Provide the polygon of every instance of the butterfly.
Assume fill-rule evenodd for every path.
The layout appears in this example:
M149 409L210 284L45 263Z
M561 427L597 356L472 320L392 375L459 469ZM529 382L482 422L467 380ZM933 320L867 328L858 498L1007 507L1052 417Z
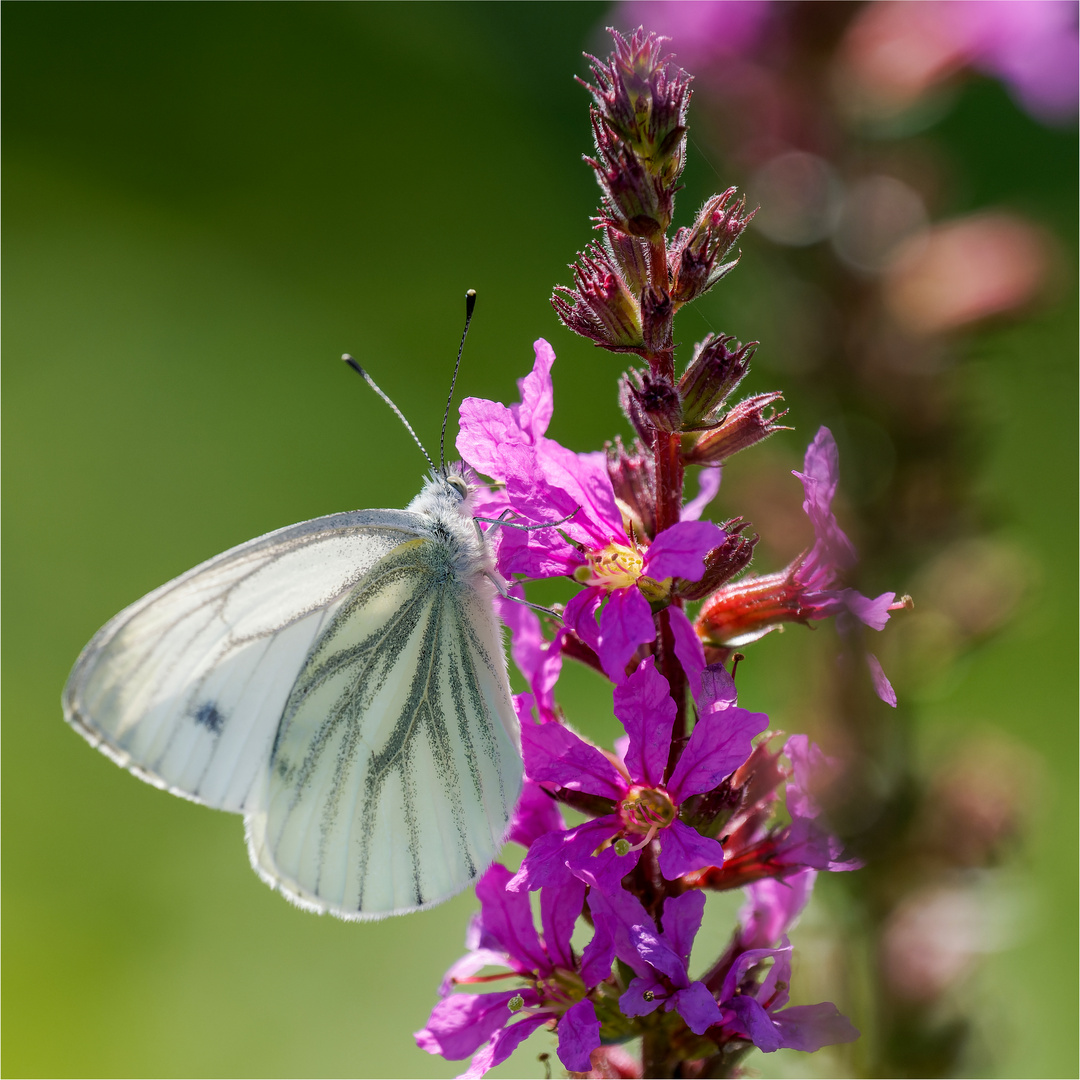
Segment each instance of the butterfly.
M243 815L250 861L261 879L303 908L357 921L429 908L467 887L494 861L522 786L520 740L494 602L498 581L484 534L470 513L471 476L461 464L436 467L406 510L365 510L329 515L272 532L214 557L132 604L99 630L78 658L63 693L64 717L90 743L142 779L198 803Z

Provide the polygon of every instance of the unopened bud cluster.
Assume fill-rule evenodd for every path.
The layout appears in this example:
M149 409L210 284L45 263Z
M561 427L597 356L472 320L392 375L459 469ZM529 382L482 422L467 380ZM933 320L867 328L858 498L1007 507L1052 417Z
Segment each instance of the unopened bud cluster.
M737 266L737 242L754 214L732 187L706 201L691 226L679 228L670 238L675 195L684 163L691 79L663 50L663 39L639 29L627 39L613 30L614 52L604 61L590 56L594 84L583 83L593 97L590 113L596 153L588 159L602 191L596 219L599 236L572 264L573 285L557 287L551 302L565 326L604 349L639 356L644 363L625 372L619 383L619 402L637 437L630 448L619 442L609 448L608 471L629 533L647 543L678 517L685 465L719 467L729 458L781 429L780 392L761 393L730 404L730 399L746 375L758 342L743 344L728 335L710 335L698 343L681 377L675 376L673 319L682 306L698 299ZM704 576L697 582L675 580L669 597L677 602L702 600L713 595L750 565L756 538L740 519L725 525L726 541L706 558Z
M691 363L677 382L648 370L627 372L620 380L620 403L626 416L640 437L647 442L655 430L681 433L681 457L686 464L719 465L739 451L754 445L783 427L779 422L787 410L778 413L774 405L783 398L777 391L750 396L728 409L727 400L746 373L758 342L741 345L730 337L709 335L697 345Z

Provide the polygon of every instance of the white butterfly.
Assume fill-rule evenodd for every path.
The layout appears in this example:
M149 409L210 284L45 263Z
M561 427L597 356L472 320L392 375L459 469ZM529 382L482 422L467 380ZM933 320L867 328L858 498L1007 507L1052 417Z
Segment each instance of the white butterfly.
M62 695L66 718L90 743L143 780L210 807L243 814L250 860L261 878L303 908L356 920L416 911L444 901L474 881L498 854L523 781L518 725L511 699L500 629L493 611L495 570L483 535L470 513L469 486L461 466L436 469L405 511L373 510L330 515L273 532L211 559L128 607L102 628L81 653Z

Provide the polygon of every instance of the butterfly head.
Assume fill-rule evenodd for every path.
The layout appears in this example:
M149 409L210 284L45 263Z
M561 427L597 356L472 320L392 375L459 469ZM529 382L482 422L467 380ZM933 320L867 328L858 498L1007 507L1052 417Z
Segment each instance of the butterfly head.
M456 493L462 502L468 497L469 491L469 487L464 477L455 473L452 473L444 478L446 485Z
M439 515L444 514L471 519L471 497L475 489L472 473L463 462L454 462L432 470L420 493L409 505L408 509L417 512Z
M463 461L447 463L432 473L432 482L438 485L442 490L459 504L464 504L468 499L474 488L474 478L470 469Z

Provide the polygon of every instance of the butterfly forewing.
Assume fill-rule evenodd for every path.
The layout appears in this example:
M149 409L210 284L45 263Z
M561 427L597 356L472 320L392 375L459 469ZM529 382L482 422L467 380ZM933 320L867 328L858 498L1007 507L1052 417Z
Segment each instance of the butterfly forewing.
M102 629L83 651L64 690L65 717L92 743L151 783L217 808L242 812L249 806L254 792L263 793L266 764L286 699L314 642L363 575L386 553L417 534L417 516L401 511L365 511L334 515L276 531L219 555L129 606Z
M431 905L463 889L489 865L497 853L521 783L521 764L499 633L491 609L491 586L480 574L463 581L450 564L448 547L425 538L402 544L383 558L339 607L310 654L286 702L269 761L265 808L248 814L249 847L256 870L301 903L348 918L371 918Z

